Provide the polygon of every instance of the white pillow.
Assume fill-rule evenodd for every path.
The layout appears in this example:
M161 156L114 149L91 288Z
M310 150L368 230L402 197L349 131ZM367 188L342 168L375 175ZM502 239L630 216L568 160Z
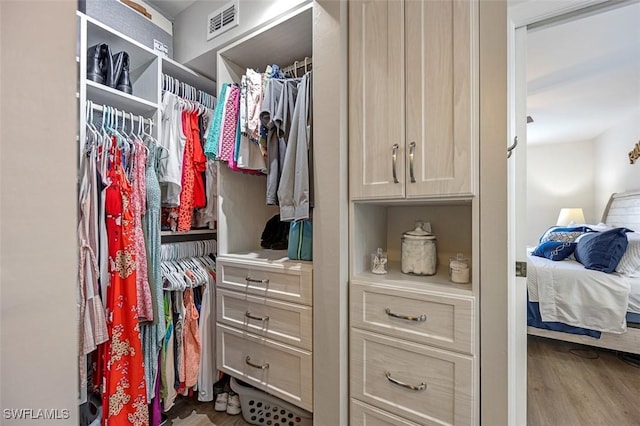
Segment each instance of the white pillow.
M616 269L616 272L631 277L640 277L640 233L636 232L630 232L626 234L628 241L628 246Z

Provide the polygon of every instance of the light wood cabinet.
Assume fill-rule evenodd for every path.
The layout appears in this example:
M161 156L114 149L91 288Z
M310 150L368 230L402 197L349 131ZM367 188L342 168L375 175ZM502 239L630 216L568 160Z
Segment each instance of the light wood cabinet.
M217 346L217 357L218 367L223 371L269 393L304 409L311 411L313 406L312 356L311 352L277 342L218 323L216 332Z
M350 282L350 358L351 424L388 424L392 425L423 424L475 425L476 421L477 394L476 387L477 368L475 332L477 325L475 321L475 299L470 289L457 288L447 293L444 285L428 283L392 282L380 283L359 278Z
M474 92L477 63L474 33L477 29L477 2L464 0L432 1L356 0L349 3L349 97L350 193L353 200L408 198L412 199L474 195L473 169L475 124L477 112Z
M284 251L256 250L251 252L219 255L217 259L216 321L217 365L219 369L256 387L306 410L313 411L312 326L313 311L312 304L312 262L288 260Z
M473 298L469 296L454 296L441 293L421 291L404 286L378 285L352 281L350 288L351 310L351 326L359 328L445 349L457 351L471 355L473 351Z
M353 398L423 425L471 425L473 417L473 361L472 357L409 342L399 339L352 328L351 337L351 350L352 354L350 387Z

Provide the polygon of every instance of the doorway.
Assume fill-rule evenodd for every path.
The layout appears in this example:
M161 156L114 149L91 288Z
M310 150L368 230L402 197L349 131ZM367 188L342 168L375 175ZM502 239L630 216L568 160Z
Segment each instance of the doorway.
M534 144L543 139L539 131L543 128L551 128L550 123L554 117L545 117L544 108L536 109L535 103L545 96L555 102L547 105L547 111L562 111L565 94L559 90L564 80L574 81L573 94L585 95L589 90L578 86L599 71L595 56L596 43L600 41L606 47L604 35L594 41L589 41L573 32L564 42L575 41L582 42L569 53L578 53L581 48L586 56L569 63L566 53L549 62L549 67L530 77L527 85L527 59L532 62L530 49L538 40L566 25L571 26L634 5L638 7L637 3L626 1L619 2L587 1L578 5L567 2L544 2L540 4L526 2L510 5L509 12L511 26L509 52L510 56L509 85L511 147L516 146L509 161L509 246L509 263L511 270L509 282L509 396L509 425L527 425L527 377L526 278L515 276L515 261L526 262L526 246L535 245L539 236L551 225L555 225L560 208L580 203L588 223L598 223L609 193L611 188L597 182L597 172L579 173L588 169L584 165L595 160L594 135L562 134L559 127L554 128L551 135L563 138L563 148L554 152L564 151L570 158L551 154L553 141L547 141L547 148L529 144L535 138ZM575 187L571 191L557 184L563 174L553 174L554 170L567 170L568 165L577 169L567 177ZM544 188L533 188L527 177L534 175L536 185L551 183L547 190L559 191L552 196ZM590 124L603 116L590 118L582 111L581 121ZM616 64L615 51L610 51L609 64ZM549 48L562 47L563 41L557 39ZM582 182L579 190L575 188L576 181L586 178L587 183ZM569 119L564 116L564 130L569 130ZM551 65L564 65L561 70L552 70ZM592 145L580 152L580 143ZM607 26L606 31L611 33L616 26ZM545 164L535 163L536 158L542 158ZM557 169L554 165L556 161L565 166ZM583 100L581 107L586 106L587 101ZM526 116L531 116L529 125ZM549 180L545 181L545 172ZM534 211L534 215L526 213Z

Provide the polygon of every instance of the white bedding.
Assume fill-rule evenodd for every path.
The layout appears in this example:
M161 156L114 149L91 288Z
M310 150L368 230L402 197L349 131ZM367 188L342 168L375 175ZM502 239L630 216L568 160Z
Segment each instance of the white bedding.
M640 278L629 278L631 288L629 298L629 303L627 311L635 313L640 315Z
M578 327L619 334L626 332L626 313L629 308L634 312L640 312L640 281L634 279L634 297L630 298L631 283L629 278L616 274L611 274L585 269L583 265L573 260L554 261L530 255L528 261L527 282L530 301L539 301L542 321L555 321Z

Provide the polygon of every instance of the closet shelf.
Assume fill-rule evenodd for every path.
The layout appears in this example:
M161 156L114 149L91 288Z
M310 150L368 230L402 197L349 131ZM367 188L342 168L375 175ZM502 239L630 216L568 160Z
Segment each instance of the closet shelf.
M183 232L165 231L161 231L161 236L172 236L193 235L215 235L218 231L214 229L195 229L189 231Z
M448 271L448 265L438 264L436 275L430 276L420 276L401 273L401 266L400 262L389 261L388 273L383 275L374 274L368 271L361 272L353 275L353 280L357 281L383 285L390 285L395 286L400 285L405 288L412 288L418 290L426 290L446 292L448 294L473 295L472 284L459 284L453 283L449 280Z
M151 116L157 111L158 105L145 99L132 95L123 92L87 79L86 83L87 95L87 99L96 104L102 104L111 106L117 109L121 109L131 113L146 116Z
M166 74L178 79L179 81L183 82L212 95L217 96L216 81L210 79L199 74L169 58L163 57L161 59L161 67L162 73Z
M148 47L126 35L109 27L96 19L78 12L77 15L85 19L87 23L87 48L99 43L107 43L111 49L112 54L122 50L128 52L132 61L131 65L131 69L137 68L137 64L141 62L150 62L157 57L157 53Z

